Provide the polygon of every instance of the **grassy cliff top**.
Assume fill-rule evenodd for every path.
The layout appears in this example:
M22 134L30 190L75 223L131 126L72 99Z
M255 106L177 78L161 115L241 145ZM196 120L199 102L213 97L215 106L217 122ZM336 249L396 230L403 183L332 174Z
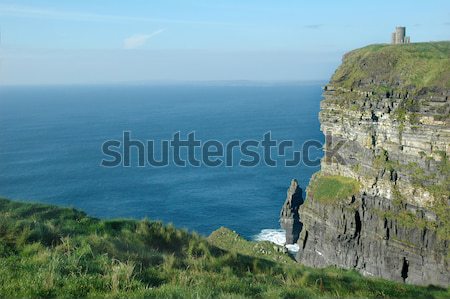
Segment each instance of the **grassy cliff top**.
M365 278L356 272L333 268L313 269L296 264L270 243L258 243L247 241L228 229L222 228L207 238L157 222L146 220L98 220L76 210L45 205L14 202L0 198L0 298L34 298L53 297L78 298L83 297L144 298L282 298L349 297L356 298L376 297L449 298L449 290L435 287L421 287L401 284L380 279Z
M352 51L344 55L343 62L331 79L331 84L336 87L353 88L366 89L363 87L369 87L375 85L393 89L414 90L418 92L424 88L428 90L448 90L450 87L450 41L444 41L442 42L416 43L400 45L372 45Z
M333 204L337 202L341 201L359 193L360 185L357 181L351 178L338 175L326 175L319 173L317 173L310 182L307 192L312 194L316 200L329 204Z

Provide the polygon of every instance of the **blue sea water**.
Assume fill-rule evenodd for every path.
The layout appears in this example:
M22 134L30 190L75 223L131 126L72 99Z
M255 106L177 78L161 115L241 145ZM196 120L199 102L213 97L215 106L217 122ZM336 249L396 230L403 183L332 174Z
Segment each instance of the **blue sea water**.
M278 218L291 178L297 178L302 188L306 186L311 176L319 167L286 167L282 164L274 168L263 164L251 168L239 167L179 167L172 165L162 168L148 167L128 167L104 168L99 165L104 156L101 150L102 143L110 139L121 139L123 131L130 131L133 139L169 139L175 132L180 131L182 137L193 131L200 140L216 139L224 143L233 139L246 140L250 139L261 140L266 131L271 131L273 138L279 140L293 140L297 147L310 138L323 142L323 136L319 129L318 115L321 89L319 84L203 85L178 84L180 85L117 86L4 87L0 87L0 196L18 200L35 201L79 208L91 215L103 218L123 217L159 219L206 235L221 226L226 226L249 238L258 234L263 230L279 228ZM312 151L312 158L321 156L321 150Z

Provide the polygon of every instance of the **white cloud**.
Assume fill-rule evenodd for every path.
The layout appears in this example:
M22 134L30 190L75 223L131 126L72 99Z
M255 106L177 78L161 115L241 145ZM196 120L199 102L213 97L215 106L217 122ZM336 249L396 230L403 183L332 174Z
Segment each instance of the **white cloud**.
M164 29L160 29L158 30L153 32L149 34L135 34L131 36L124 39L123 46L124 49L135 49L144 45L147 41L155 36L160 34L166 30Z

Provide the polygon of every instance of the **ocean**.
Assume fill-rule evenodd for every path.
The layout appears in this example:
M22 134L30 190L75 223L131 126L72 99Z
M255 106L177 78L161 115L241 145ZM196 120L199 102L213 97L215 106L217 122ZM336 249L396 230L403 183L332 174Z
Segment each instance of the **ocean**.
M300 165L288 168L280 160L276 167L260 163L254 167L232 166L190 166L182 167L171 164L165 167L137 167L135 158L130 167L101 167L101 162L105 157L101 145L108 140L121 140L124 131L130 132L132 138L138 140L168 140L178 131L183 139L192 131L199 140L216 140L225 144L231 140L262 140L264 134L270 131L274 140L292 140L298 149L307 140L323 141L318 116L322 90L320 83L253 84L166 84L157 85L0 87L0 196L12 199L46 203L78 208L93 216L103 218L147 218L173 224L206 235L222 226L229 227L248 239L270 239L280 243L279 213L292 177L296 178L304 190L311 176L320 167ZM313 148L310 152L313 158L321 157L322 150ZM243 155L236 152L234 158L239 158Z

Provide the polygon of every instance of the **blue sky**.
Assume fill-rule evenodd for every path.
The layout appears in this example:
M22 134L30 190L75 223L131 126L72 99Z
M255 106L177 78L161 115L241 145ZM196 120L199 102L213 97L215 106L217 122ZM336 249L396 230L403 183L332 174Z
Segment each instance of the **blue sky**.
M0 0L0 23L2 38L0 53L0 84L56 84L124 82L162 80L166 81L175 80L327 80L345 52L368 44L389 42L391 33L396 25L405 25L412 41L450 40L450 1L318 1L214 0L119 1L107 0L49 1L10 1Z

